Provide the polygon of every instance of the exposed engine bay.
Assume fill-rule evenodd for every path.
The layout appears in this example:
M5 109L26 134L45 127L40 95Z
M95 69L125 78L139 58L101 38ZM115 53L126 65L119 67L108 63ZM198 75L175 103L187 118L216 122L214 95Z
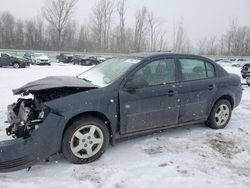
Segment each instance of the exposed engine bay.
M91 88L83 88L73 87L71 88L67 87L64 88L55 88L31 92L27 91L22 93L23 97L18 99L18 101L8 106L8 122L10 125L6 130L7 135L16 138L28 138L33 131L39 128L39 125L51 110L51 109L44 104L45 102L49 101L66 96L85 91Z

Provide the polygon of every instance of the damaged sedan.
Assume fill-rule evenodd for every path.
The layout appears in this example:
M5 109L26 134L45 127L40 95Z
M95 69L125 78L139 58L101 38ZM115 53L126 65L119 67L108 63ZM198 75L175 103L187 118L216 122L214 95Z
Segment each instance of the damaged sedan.
M94 161L102 155L110 143L113 145L118 141L164 130L171 127L197 123L204 123L209 127L215 129L222 129L228 124L233 109L239 105L242 94L242 89L240 79L237 75L230 74L217 64L209 59L200 56L159 52L154 53L148 53L132 54L108 60L75 77L49 77L29 83L20 88L12 90L15 95L21 95L18 101L8 106L8 122L9 126L6 130L7 135L11 136L15 139L0 142L0 172L7 172L31 167L36 163L43 160L56 153L62 153L67 160L75 164L82 164Z

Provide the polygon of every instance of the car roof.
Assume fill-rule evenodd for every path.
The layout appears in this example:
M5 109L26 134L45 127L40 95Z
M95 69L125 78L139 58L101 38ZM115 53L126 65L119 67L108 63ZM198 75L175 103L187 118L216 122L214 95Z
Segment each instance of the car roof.
M177 56L175 55L184 56L195 57L199 58L203 58L207 59L209 58L205 58L205 57L192 54L179 53L171 52L144 52L140 53L133 53L122 56L124 57L139 58L143 59L147 58L151 58L163 56Z

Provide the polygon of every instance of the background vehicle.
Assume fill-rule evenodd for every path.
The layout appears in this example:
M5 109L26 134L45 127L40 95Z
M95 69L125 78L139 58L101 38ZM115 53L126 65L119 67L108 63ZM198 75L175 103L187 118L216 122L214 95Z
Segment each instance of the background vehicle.
M29 83L13 91L14 95L30 96L30 98L21 98L15 103L8 106L8 120L10 125L7 129L7 134L13 136L17 139L0 143L0 171L9 171L26 167L55 153L62 151L65 157L73 163L79 164L91 162L99 158L105 151L109 143L115 144L119 140L147 134L182 125L206 122L207 126L214 129L222 129L228 124L232 111L241 102L242 90L239 76L226 72L221 66L206 58L192 55L165 53L144 53L142 54L132 54L112 59L92 68L76 77L49 77Z
M0 51L0 67L7 66L13 66L15 68L24 68L30 64L24 59L24 58L11 55L7 53L1 53Z
M26 53L25 52L23 56L31 65L33 61L33 53L27 52Z
M242 78L250 77L250 63L246 64L242 67L242 68L241 72Z
M232 62L232 66L235 67L242 67L244 64L249 63L250 63L250 60L249 59L241 58L233 58L229 60L231 61L229 62Z
M50 60L50 58L48 57L49 56L43 53L34 53L34 59L33 64L38 65L51 65Z
M224 59L219 59L221 60L215 61L215 62L222 66L232 66L232 62L228 60Z
M60 55L56 56L56 58L58 61L59 62L68 63L72 62L74 54L73 56L73 54L65 53L61 53Z
M97 65L101 63L97 58L93 56L89 57L84 57L78 55L74 56L74 57L72 61L74 65L81 65L86 66Z

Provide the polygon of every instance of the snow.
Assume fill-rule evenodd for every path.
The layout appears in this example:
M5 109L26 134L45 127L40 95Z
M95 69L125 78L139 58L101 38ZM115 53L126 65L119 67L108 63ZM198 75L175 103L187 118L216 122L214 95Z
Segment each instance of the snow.
M250 188L250 109L250 88L244 87L243 98L240 106L234 110L231 121L225 129L221 130L214 130L207 128L204 124L193 125L170 129L164 132L119 143L114 147L110 146L104 155L98 161L84 165L74 165L67 162L62 156L58 155L52 156L50 162L42 162L32 167L30 171L24 170L11 173L0 174L0 187L8 188L55 187L83 187L94 188L98 187L107 188L128 188L132 187L143 188L174 188L183 187L187 188L202 187L214 187L227 188L231 187ZM0 129L0 140L6 139L5 132L6 125L2 124L6 119L6 106L14 101L18 98L12 95L11 89L19 87L28 82L48 76L63 75L77 75L90 67L57 64L50 66L35 66L25 69L0 68L0 120L1 124ZM227 66L226 69L230 72L240 74L240 68L235 68Z

